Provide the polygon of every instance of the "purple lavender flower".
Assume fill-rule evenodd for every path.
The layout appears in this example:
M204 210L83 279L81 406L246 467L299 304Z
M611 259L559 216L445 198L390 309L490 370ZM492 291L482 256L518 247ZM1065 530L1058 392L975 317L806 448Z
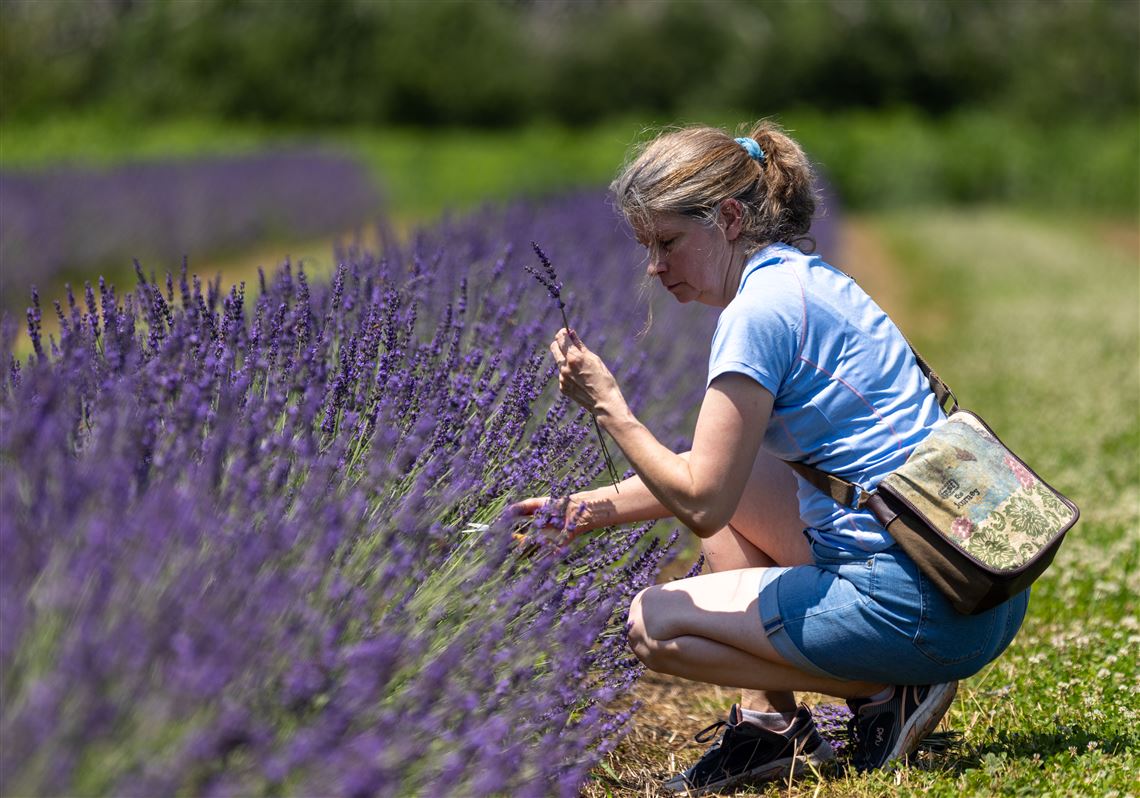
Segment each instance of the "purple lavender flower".
M843 704L816 704L811 708L812 716L821 735L832 747L836 752L842 754L849 750L850 742L848 729L852 714L849 708Z
M532 241L532 248L540 260L541 270L525 263L523 268L542 284L557 304L562 316L565 330L571 330L566 311L566 305L561 296L562 282L558 280L557 274L548 258L536 242ZM617 471L607 447L604 436L596 418L592 416L596 434L610 480L616 491L621 478Z

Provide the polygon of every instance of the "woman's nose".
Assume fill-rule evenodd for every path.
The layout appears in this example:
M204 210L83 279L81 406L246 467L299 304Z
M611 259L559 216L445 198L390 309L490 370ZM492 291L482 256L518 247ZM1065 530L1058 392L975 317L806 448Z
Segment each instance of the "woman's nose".
M648 261L646 272L649 277L654 277L665 270L665 266L658 255L651 255Z

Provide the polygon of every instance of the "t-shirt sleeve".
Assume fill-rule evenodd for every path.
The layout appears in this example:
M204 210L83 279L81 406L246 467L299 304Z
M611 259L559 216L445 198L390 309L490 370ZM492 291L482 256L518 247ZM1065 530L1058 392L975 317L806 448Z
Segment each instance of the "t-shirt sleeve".
M707 385L723 373L742 373L752 378L775 396L779 396L781 386L791 371L799 351L804 313L803 295L796 280L777 279L764 281L764 286L754 285L737 296L721 314L712 342Z

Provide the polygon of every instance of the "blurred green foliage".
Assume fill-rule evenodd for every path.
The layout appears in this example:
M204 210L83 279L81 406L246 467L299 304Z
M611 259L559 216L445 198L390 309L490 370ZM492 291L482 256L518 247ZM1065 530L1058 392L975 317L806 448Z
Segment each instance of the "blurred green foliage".
M243 151L300 138L348 147L370 163L395 213L424 218L446 207L607 182L638 137L653 126L690 121L733 126L772 115L798 136L851 208L879 208L982 201L1119 212L1140 208L1140 4L1133 0L762 0L486 0L277 2L269 0L0 0L0 168L36 167L63 160L105 163L148 157Z
M580 128L538 122L507 130L349 126L296 130L265 125L210 122L199 119L171 119L137 126L114 116L76 115L56 119L0 125L0 169L35 169L63 162L107 166L128 161L249 152L268 147L317 145L357 155L371 170L386 199L386 209L398 222L427 220L445 209L469 208L483 202L556 193L570 188L605 186L635 144L665 123L649 115L618 117ZM1070 119L1048 127L989 110L961 110L936 119L908 109L873 111L857 109L829 114L803 110L774 116L801 142L850 209L871 209L1001 202L1030 207L1106 213L1135 213L1140 207L1140 139L1134 119L1100 120ZM693 120L733 129L752 120L747 112L719 112Z
M709 108L790 109L800 105L824 111L909 106L935 116L978 106L1047 125L1076 116L1097 119L1134 115L1140 105L1137 65L1140 7L1134 0L811 0L642 0L638 1L506 0L460 1L336 0L279 3L273 0L86 0L82 3L5 0L0 5L0 119L32 119L65 110L110 106L141 120L176 114L295 125L346 123L503 127L537 119L577 125L632 111L673 116Z
M788 115L785 122L832 181L848 206L859 209L984 202L1007 202L1030 207L1133 213L1140 207L1140 139L1136 116L1097 121L1077 117L1046 126L1000 113L966 109L934 120L908 110L875 112L853 111L835 117L807 111Z

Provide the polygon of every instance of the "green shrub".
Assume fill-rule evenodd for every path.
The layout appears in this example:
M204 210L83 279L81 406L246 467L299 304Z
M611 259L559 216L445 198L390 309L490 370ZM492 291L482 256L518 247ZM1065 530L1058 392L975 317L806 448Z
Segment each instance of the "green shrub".
M319 3L245 0L55 3L38 0L6 0L0 4L0 65L3 119L44 117L62 109L114 107L143 120L178 114L307 126L337 123L504 127L541 118L578 126L630 111L671 116L696 104L719 107L784 108L805 101L828 111L910 105L937 116L973 107L996 110L1047 125L1074 115L1100 119L1136 113L1140 100L1135 64L1140 38L1140 6L1127 0L1033 3L974 0L882 0L854 3L849 0L673 0L602 2L487 0L483 2L410 2L398 0L325 0Z
M1083 119L1064 120L1047 127L992 112L966 111L935 120L908 109L874 113L861 111L831 117L812 111L788 113L781 118L830 177L847 204L858 209L999 201L1031 206L1127 212L1140 208L1140 143L1134 118L1094 123Z
M604 185L613 177L633 144L664 125L700 121L733 130L761 112L719 110L667 115L628 115L584 128L535 123L507 130L355 126L307 130L193 120L137 125L110 114L73 115L40 122L0 125L0 169L35 168L62 160L101 164L144 158L247 152L269 145L321 143L359 154L371 167L396 216L422 218L450 209L520 196L551 194L570 187ZM1140 208L1140 146L1134 117L1096 122L1074 118L1046 127L998 113L973 110L935 118L910 108L875 112L860 110L832 114L804 109L772 115L803 143L849 209L875 209L996 202L1035 207L1129 214Z

